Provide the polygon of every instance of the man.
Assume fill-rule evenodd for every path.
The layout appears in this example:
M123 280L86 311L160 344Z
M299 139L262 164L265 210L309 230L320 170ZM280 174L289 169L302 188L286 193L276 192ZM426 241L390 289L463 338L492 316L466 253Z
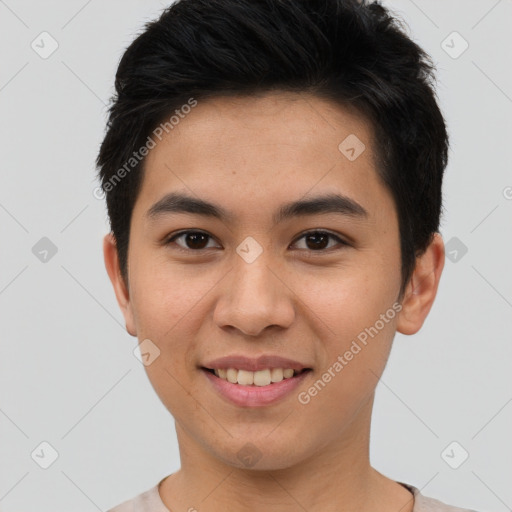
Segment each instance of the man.
M395 333L414 334L420 329L433 304L444 263L444 244L438 231L442 197L442 176L447 163L448 135L431 83L434 67L426 54L402 32L393 16L380 4L346 0L181 0L172 5L131 44L120 61L108 129L97 160L112 230L104 239L105 264L130 334L139 338L147 374L156 392L175 420L182 467L147 491L115 507L112 511L296 511L322 512L339 510L421 512L432 509L454 512L461 510L422 495L414 486L389 479L371 467L369 459L370 423L376 385L385 367Z

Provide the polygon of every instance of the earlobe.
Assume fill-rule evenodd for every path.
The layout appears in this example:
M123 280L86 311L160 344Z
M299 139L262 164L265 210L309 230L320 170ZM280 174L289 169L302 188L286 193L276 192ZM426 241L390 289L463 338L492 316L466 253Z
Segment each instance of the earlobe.
M437 291L445 260L445 253L443 240L439 233L435 233L431 243L423 254L417 258L414 272L408 284L402 303L402 308L397 320L397 331L403 334L408 335L415 334L422 326L433 304Z
M103 240L104 263L111 282L113 286L117 301L124 316L127 332L133 336L137 336L136 331L133 312L130 297L129 290L122 276L120 269L116 240L112 233L108 233Z

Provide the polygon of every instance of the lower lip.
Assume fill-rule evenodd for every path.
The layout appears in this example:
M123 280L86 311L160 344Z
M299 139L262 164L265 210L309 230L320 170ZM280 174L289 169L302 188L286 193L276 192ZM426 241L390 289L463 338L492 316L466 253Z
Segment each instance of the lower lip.
M206 376L221 396L227 399L236 405L248 407L259 407L272 404L291 394L304 380L311 372L311 370L304 371L296 376L282 380L282 381L264 386L247 386L231 383L226 380L220 378L205 369L200 369Z

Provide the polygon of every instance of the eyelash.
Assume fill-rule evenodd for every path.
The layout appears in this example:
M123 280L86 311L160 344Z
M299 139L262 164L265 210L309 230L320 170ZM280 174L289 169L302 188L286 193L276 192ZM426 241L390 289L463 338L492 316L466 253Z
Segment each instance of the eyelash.
M313 230L304 233L297 238L293 243L294 244L301 239L309 235L316 234L326 235L331 238L336 240L341 246L337 250L341 249L343 247L349 246L349 244L336 235L330 232L321 230ZM205 231L189 230L179 232L172 235L163 242L165 246L171 245L175 240L185 235L192 234L203 234L213 239L213 237ZM177 251L189 253L192 252L198 253L210 249L190 249L177 246ZM303 249L312 253L323 253L328 252L334 248L330 248L328 249L320 249L316 251L313 250Z

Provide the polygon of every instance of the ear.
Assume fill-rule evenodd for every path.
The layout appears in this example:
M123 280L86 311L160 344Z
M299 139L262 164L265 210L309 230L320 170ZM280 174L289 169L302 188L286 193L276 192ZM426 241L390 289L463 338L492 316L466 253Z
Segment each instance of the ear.
M116 241L112 233L108 233L103 240L103 244L104 260L106 269L113 286L118 303L125 319L127 333L133 336L137 335L135 326L134 317L129 294L129 290L121 274Z
M443 239L439 233L435 233L432 241L424 253L416 259L415 269L407 286L402 303L402 309L398 315L397 324L397 331L406 335L412 335L419 331L423 324L433 304L437 291L445 260L445 252Z

